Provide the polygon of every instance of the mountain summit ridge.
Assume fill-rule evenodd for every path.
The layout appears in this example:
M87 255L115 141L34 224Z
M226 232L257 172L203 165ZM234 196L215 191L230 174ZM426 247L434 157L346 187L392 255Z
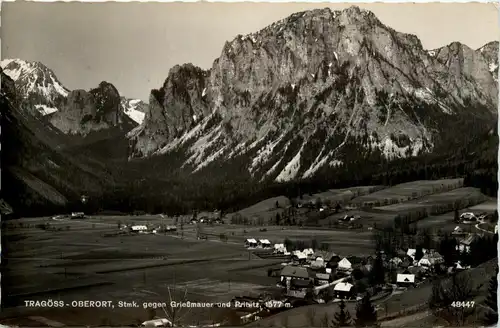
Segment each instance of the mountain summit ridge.
M171 69L162 87L151 92L149 108L142 125L130 132L131 158L174 153L184 158L181 168L196 172L209 166L241 159L252 178L282 181L298 178L307 178L321 170L374 156L389 159L414 156L435 150L454 137L459 128L472 129L471 124L482 125L496 117L498 86L481 57L461 46L458 58L451 46L442 47L438 56L432 56L415 35L402 33L384 25L372 12L353 6L341 11L319 9L297 13L246 36L240 35L227 42L210 70L206 71L191 64L177 65ZM482 67L480 77L469 67L471 62Z

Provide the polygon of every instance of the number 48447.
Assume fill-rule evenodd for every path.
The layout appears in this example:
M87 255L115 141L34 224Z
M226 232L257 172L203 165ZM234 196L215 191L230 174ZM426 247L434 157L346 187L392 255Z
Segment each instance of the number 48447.
M457 308L470 308L474 307L475 303L474 301L455 301L451 303L451 306Z

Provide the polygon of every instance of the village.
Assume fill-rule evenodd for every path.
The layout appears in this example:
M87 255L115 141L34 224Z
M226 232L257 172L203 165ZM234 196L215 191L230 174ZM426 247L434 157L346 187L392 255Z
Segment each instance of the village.
M27 297L42 298L55 293L62 299L73 300L97 295L101 298L168 304L166 309L101 309L90 316L81 308L77 318L61 309L38 310L37 316L70 325L84 319L94 325L112 325L177 326L181 324L175 310L168 306L169 301L226 304L223 308L189 309L190 313L182 324L196 326L269 324L287 326L279 320L295 315L291 324L320 326L319 322L298 324L311 308L333 316L344 302L354 318L358 304L372 304L378 320L387 320L408 315L408 310L424 312L428 310L431 291L435 282L469 272L477 283L483 285L494 273L491 268L483 269L485 263L489 263L496 258L497 222L496 199L489 199L473 188L463 188L459 180L438 180L413 182L385 188L375 187L355 187L344 190L332 190L295 199L280 196L268 199L237 211L225 212L218 210L176 215L137 213L87 213L80 211L56 216L4 221L10 256L10 266L22 273L6 292L8 303L15 307ZM43 261L24 261L15 259L29 256L43 257Z
M293 308L315 304L323 304L343 302L359 302L366 298L373 302L386 299L431 281L465 271L473 267L469 261L474 243L484 238L485 234L479 230L475 231L462 227L493 220L497 213L476 213L465 211L459 215L455 214L454 223L458 224L450 233L437 237L433 244L447 251L447 256L440 253L438 249L424 248L420 245L414 248L401 248L391 252L387 252L380 248L371 255L365 256L358 256L354 254L345 254L341 256L321 245L300 249L296 249L308 241L294 241L286 239L280 243L273 243L267 238L246 238L244 242L245 249L264 259L279 259L283 263L266 269L268 277L277 277L276 286L281 289L281 294L275 294L272 300L267 293L258 297L244 296L233 298L230 303L235 310L253 311L240 316L241 323L256 321L273 314ZM208 239L202 226L224 225L224 220L218 210L211 213L205 213L200 216L194 214L191 219L175 218L176 225L156 226L138 225L120 226L121 230L133 234L153 233L151 234L167 233L179 235L178 222L186 219L190 225L196 225L196 239ZM351 222L361 220L361 217L348 214L338 218L339 223ZM166 317L143 322L145 326L157 325L160 321L165 323ZM323 212L327 207L319 207L317 212ZM254 304L254 306L241 306L241 304ZM450 250L448 245L453 245L454 249ZM493 232L497 234L497 224ZM443 238L447 244L443 246ZM298 208L304 207L299 203Z

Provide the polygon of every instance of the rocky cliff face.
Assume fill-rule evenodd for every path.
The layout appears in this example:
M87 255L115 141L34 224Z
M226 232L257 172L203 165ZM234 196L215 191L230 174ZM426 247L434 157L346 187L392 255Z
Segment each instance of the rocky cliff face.
M83 90L77 90L71 91L60 106L60 110L54 113L50 117L50 123L63 132L67 134L75 134L86 135L93 131L97 131L114 127L124 127L126 116L123 111L121 105L121 99L119 94L115 87L111 84L106 82L101 82L98 87L87 92Z
M69 92L59 81L53 72L41 63L37 62L29 62L18 59L4 59L0 64L4 73L12 79L18 92L23 100L21 105L25 110L38 115L46 115L55 112Z
M498 59L499 47L499 43L498 41L494 41L487 44L475 51L478 53L483 56L484 59L488 65L489 70L492 74L495 81L498 82L498 69L499 63Z
M424 49L416 36L397 32L381 23L371 12L354 7L341 11L322 9L298 13L250 35L240 36L225 44L221 54L208 73L191 65L177 66L172 69L162 88L151 92L149 108L143 124L129 133L133 158L182 151L185 155L184 168L197 171L218 161L228 162L243 157L249 173L257 178L271 178L280 181L309 177L322 168L344 164L371 156L390 158L413 156L436 149L442 141L450 139L445 134L460 127L474 115L476 122L486 122L496 115L497 97L492 78L481 58L462 46L451 45L432 55Z
M487 59L479 49L475 51L467 46L458 42L454 42L449 45L433 51L433 55L437 60L448 68L450 72L449 79L446 83L449 89L454 89L459 90L463 88L463 77L470 77L477 83L481 90L480 91L495 100L498 94L498 84L495 78L494 71L494 67L491 60ZM498 41L496 44L498 49ZM492 45L495 43L489 43ZM490 53L488 50L486 53Z
M21 102L19 108L38 117L42 116L55 127L64 133L84 136L93 131L101 131L105 129L117 127L127 132L138 125L126 115L130 112L130 108L125 108L122 104L122 100L116 88L108 82L101 82L98 87L89 91L79 90L70 91L64 87L51 70L39 62L31 62L18 59L5 59L1 63L4 73L12 79Z

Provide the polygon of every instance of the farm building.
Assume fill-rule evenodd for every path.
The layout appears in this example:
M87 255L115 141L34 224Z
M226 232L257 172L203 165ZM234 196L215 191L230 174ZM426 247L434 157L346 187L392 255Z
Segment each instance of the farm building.
M341 282L337 284L336 284L334 288L334 294L336 298L345 299L352 298L354 294L353 287L353 285L347 282Z
M279 253L282 254L286 252L286 248L284 244L274 244L274 251L275 253Z
M143 232L148 230L148 227L145 225L135 225L130 228L133 232Z
M464 222L462 223L471 222L476 222L477 220L477 219L474 213L468 212L464 213L463 212L460 216L460 221Z
M300 251L294 251L292 254L292 260L301 263L305 263L307 260L307 255Z
M269 249L273 246L271 246L271 242L269 240L265 239L261 239L260 241L259 239L258 246L259 246L263 248Z
M464 238L459 241L459 245L455 248L461 252L469 252L471 244L476 240L478 236L475 234L470 234L465 238Z
M316 282L318 285L322 285L327 284L330 282L330 274L328 273L316 273Z
M312 280L313 276L311 270L305 267L296 266L290 265L286 265L281 271L280 275L282 279L287 278L297 279L308 280Z
M309 258L313 256L314 254L314 252L312 248L308 248L306 249L305 249L301 252L304 254Z
M397 276L396 283L399 287L407 287L411 286L415 284L415 274L408 273L404 274L406 273L399 274L398 272Z
M305 297L306 291L313 286L314 282L315 274L309 269L304 267L294 266L284 266L280 274L281 278L281 283L286 286L287 294L289 296L297 297L301 298Z
M141 325L143 327L171 327L173 326L170 320L169 320L165 318L159 318L161 319L156 319L143 322Z
M74 212L71 214L71 218L84 218L84 216L85 216L83 212Z
M316 259L311 262L311 267L320 268L324 267L325 265L325 263L322 257L316 257Z
M343 258L339 263L338 261L338 265L337 269L340 270L347 271L352 269L352 265L350 261L346 258Z
M245 242L245 247L250 248L254 248L258 246L258 244L257 240L256 240L252 238L248 239L246 239Z
M432 250L428 252L419 260L418 265L421 266L431 266L437 264L443 263L444 261L442 255L435 251Z

